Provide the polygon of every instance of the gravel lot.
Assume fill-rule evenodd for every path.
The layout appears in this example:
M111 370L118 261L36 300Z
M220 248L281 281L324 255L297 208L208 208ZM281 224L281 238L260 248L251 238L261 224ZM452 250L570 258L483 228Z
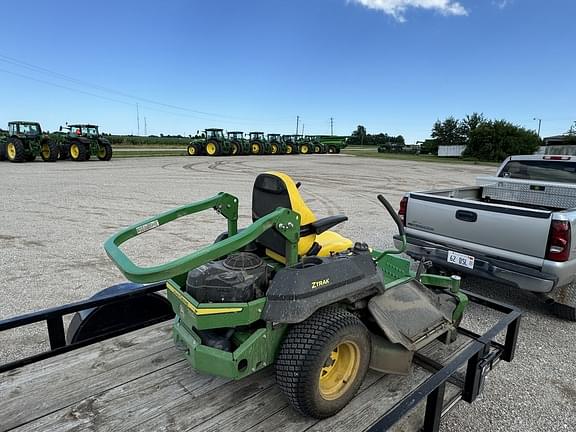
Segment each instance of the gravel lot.
M158 212L224 191L240 197L241 226L249 223L251 187L256 174L271 169L283 170L303 183L302 192L310 207L320 216L344 213L351 219L337 230L347 236L377 247L390 246L395 226L376 199L376 193L382 193L396 206L406 191L474 184L475 176L493 173L494 168L469 165L425 163L371 159L343 155L297 156L216 158L187 158L183 157L118 159L109 162L0 164L0 206L2 217L0 227L0 318L81 299L124 279L104 253L101 243L116 230ZM538 303L529 295L481 281L466 281L467 286L479 292L516 305L526 311L521 327L517 356L513 364L501 363L488 379L484 398L471 405L461 403L444 419L442 431L576 431L576 379L574 331L576 326L553 317L547 307ZM127 249L142 264L172 257L211 241L220 232L225 231L225 221L211 212L186 220L169 229L160 228ZM36 349L45 343L43 329L33 326L29 329L0 336L0 356L3 361ZM484 316L476 310L471 310L464 324L474 326L483 322Z

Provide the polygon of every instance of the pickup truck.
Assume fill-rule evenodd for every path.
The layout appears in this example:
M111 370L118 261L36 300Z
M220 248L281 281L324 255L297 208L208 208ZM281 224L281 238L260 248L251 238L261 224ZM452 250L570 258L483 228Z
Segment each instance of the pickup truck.
M477 186L409 193L401 199L399 213L405 225L408 243L407 253L413 258L431 263L434 269L484 278L532 292L547 303L551 303L557 316L576 322L576 242L571 242L572 230L576 222L576 156L531 155L509 157L500 165L494 177L477 177ZM400 239L395 237L394 241L399 245Z

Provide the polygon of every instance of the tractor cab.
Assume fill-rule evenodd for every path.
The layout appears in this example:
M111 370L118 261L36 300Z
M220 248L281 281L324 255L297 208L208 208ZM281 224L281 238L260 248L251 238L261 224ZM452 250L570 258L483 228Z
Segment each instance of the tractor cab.
M249 135L251 141L260 140L260 141L264 141L265 140L264 133L262 132L250 132Z
M281 140L281 135L279 134L267 134L267 137L268 141L275 141L280 142Z
M94 137L99 137L99 133L98 126L96 125L80 124L75 125L68 125L67 128L69 131L69 133L78 136L83 136L91 138Z
M224 139L223 129L210 128L212 129L206 129L205 132L205 138L208 139L213 139L220 140Z
M244 137L244 133L241 131L233 131L227 133L228 137L228 139L233 140L242 140Z
M42 134L42 130L40 124L36 122L13 121L8 123L9 133L10 136L18 136L33 137L38 136Z

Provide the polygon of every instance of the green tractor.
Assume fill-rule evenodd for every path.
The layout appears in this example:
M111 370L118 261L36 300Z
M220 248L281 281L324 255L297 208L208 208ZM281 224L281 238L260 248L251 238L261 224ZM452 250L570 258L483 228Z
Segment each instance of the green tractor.
M284 143L280 134L273 134L269 133L268 135L267 133L267 140L270 145L270 154L274 155L281 154L285 154L286 152L286 144Z
M313 153L318 154L324 154L328 152L328 146L320 140L320 137L316 136L310 136L306 138L308 139L307 140L310 144L312 148Z
M51 140L49 136L43 133L40 124L36 122L18 121L8 122L8 136L5 140L5 144L2 146L6 159L12 162L34 161L39 154L44 162L53 162L58 159L59 151L58 144Z
M268 143L263 132L250 132L249 135L250 154L254 155L271 154L271 148L270 143Z
M311 142L308 138L303 137L302 135L292 135L292 139L293 143L297 146L297 153L306 155L309 154L313 153L313 146Z
M282 142L285 144L285 153L288 154L298 154L298 148L297 139L298 135L282 135L281 140L282 138Z
M111 160L113 152L110 141L99 133L99 129L97 125L89 124L74 124L60 127L60 132L66 130L63 134L59 134L60 155L61 159L69 159L80 162L90 160L91 156L95 156L102 161L107 161Z
M468 299L460 289L460 277L426 274L423 262L413 271L411 261L400 256L407 244L402 221L382 195L377 196L397 224L402 242L402 248L381 251L346 238L330 229L347 220L346 216L332 216L318 219L300 195L299 186L287 175L276 171L257 175L252 192L252 224L239 231L237 224L239 199L225 193L157 215L120 231L105 242L106 253L129 280L140 283L165 282L169 301L176 316L173 326L173 340L192 367L201 372L233 379L241 379L267 367L274 366L277 383L293 407L304 415L320 418L331 416L343 408L358 391L369 368L386 373L405 374L409 372L415 352L438 339L447 344L455 340ZM172 261L149 267L139 267L121 249L122 244L135 237L179 218L210 209L227 219L228 228L213 244Z
M231 147L231 155L246 155L250 154L250 146L248 142L244 137L244 132L240 131L233 131L231 132L227 132L227 137L230 143Z
M199 155L217 156L224 155L230 155L233 149L230 142L224 135L223 129L215 128L204 129L201 138L196 138L188 145L187 153L192 156Z

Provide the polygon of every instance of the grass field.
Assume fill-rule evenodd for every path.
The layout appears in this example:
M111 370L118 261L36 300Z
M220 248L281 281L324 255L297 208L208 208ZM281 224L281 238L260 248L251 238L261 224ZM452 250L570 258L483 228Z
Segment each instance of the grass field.
M362 157L375 158L379 159L411 161L430 162L453 164L458 164L490 166L497 166L501 164L495 162L486 162L474 160L448 157L440 157L433 155L421 155L402 153L378 153L375 148L346 147L341 153Z

